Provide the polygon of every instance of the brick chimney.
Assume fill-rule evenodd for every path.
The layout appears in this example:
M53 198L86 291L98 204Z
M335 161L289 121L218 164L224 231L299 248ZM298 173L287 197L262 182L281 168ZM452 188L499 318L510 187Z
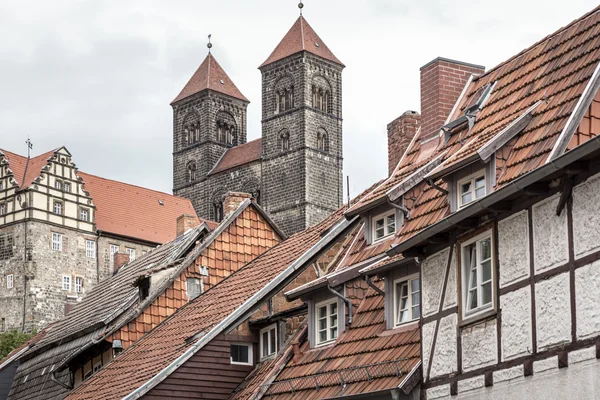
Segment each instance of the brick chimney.
M196 228L199 224L198 218L194 215L188 214L183 214L177 218L176 227L176 238L181 236L190 230Z
M420 125L421 117L419 113L415 111L408 110L395 120L388 124L387 128L388 134L388 175L391 175L407 149L411 141L417 132Z
M246 199L251 199L252 195L248 193L236 192L229 192L224 196L223 207L223 212L224 218L226 218L233 214Z
M130 257L128 253L118 252L113 255L114 259L114 261L113 274L118 273L117 272L121 267L129 262L130 262Z
M485 73L485 67L439 57L424 65L420 70L421 72L421 134L422 142L437 136L449 115L464 88L467 81L472 74L479 75Z

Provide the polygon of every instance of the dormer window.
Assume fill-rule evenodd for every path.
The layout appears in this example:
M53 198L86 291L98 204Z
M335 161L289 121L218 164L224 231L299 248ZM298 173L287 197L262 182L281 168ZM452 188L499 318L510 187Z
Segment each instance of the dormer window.
M150 278L148 277L143 277L139 282L139 293L140 301L142 301L146 299L149 295L150 289Z
M420 317L420 283L418 275L415 275L410 277L397 280L394 283L394 326L398 326L419 319Z
M319 346L327 344L336 340L338 336L338 302L336 298L319 303L317 303L315 307L316 325L316 346Z
M266 327L260 331L260 348L261 360L271 357L277 353L277 328L275 324Z
M373 242L377 241L382 240L392 235L396 232L396 214L394 209L385 213L376 216L372 218L372 222Z
M458 181L458 202L459 208L463 207L476 200L485 196L486 194L486 178L485 173L483 170Z

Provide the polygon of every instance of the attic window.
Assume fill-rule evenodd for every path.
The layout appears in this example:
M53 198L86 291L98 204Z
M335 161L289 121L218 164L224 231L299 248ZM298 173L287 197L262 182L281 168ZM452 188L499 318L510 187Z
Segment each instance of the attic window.
M395 210L391 210L381 214L377 215L371 219L373 240L375 242L383 239L394 234L396 231L396 215Z
M458 181L458 201L459 207L463 207L476 200L486 195L486 180L485 171L482 170L465 178Z
M202 280L197 278L187 278L186 283L186 293L189 301L196 298L199 297L202 292Z
M472 97L468 105L465 110L465 114L469 115L470 114L474 114L481 110L488 99L492 90L496 83L489 83L484 86L477 90L477 91Z
M140 301L142 301L146 299L149 295L150 285L150 278L148 277L143 277L139 282L139 293Z

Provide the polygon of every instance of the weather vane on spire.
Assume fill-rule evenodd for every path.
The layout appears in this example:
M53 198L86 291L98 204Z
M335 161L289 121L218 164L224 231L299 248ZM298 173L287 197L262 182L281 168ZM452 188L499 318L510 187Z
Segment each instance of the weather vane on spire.
M301 1L303 0L300 0L299 5L298 3L298 7L300 10L300 16L302 16L302 10L304 6L303 2Z
M207 46L209 50L209 54L211 53L211 49L213 45L212 46L211 40L211 36L213 35L209 34L208 37L208 42Z
M29 137L28 138L26 142L28 149L28 158L30 158L30 152L33 147L33 143L31 141Z

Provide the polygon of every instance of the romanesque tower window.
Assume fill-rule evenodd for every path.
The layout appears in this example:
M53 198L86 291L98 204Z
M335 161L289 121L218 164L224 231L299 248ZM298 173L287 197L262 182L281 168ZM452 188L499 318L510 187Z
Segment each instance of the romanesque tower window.
M187 166L187 179L188 183L194 182L196 179L196 170L197 172L196 163L194 162L189 162Z
M218 200L213 203L213 210L214 220L217 222L221 222L223 219L223 202Z
M282 153L283 152L289 151L290 147L290 138L289 131L285 130L279 134L278 141L278 147Z
M229 145L233 144L234 133L235 127L232 125L224 121L217 121L217 140L222 143Z
M313 108L323 112L330 113L330 101L331 95L329 90L319 86L313 85L312 88L312 98Z
M328 152L329 150L329 142L327 134L323 129L320 129L317 134L317 149L324 152Z
M281 89L276 92L276 113L283 112L292 109L294 106L294 88L293 86Z

